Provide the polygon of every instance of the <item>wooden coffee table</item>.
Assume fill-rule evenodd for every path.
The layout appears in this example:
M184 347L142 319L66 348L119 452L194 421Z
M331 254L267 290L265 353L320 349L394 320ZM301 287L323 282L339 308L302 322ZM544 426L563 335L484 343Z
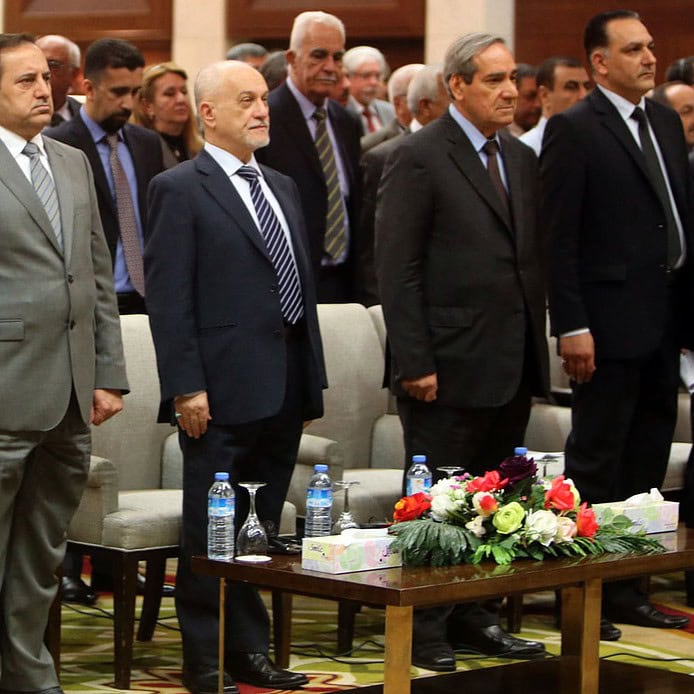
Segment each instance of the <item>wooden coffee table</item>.
M260 588L337 600L349 600L386 606L384 684L361 688L367 694L406 694L412 692L464 691L468 694L478 691L527 692L533 678L552 686L544 691L596 694L600 692L628 691L623 685L629 678L639 683L638 692L694 692L694 679L686 675L610 662L601 664L599 658L599 634L602 582L635 577L694 567L694 531L681 527L677 533L661 534L658 539L669 548L666 552L655 555L603 555L598 557L553 559L542 562L523 560L502 567L491 563L440 568L398 568L333 575L301 569L300 557L275 556L271 562L262 565L215 561L202 557L193 557L193 571L220 579L220 663L224 652L224 589L227 580L252 583ZM413 608L458 603L516 593L533 592L548 589L562 589L561 656L545 660L416 679L410 680Z

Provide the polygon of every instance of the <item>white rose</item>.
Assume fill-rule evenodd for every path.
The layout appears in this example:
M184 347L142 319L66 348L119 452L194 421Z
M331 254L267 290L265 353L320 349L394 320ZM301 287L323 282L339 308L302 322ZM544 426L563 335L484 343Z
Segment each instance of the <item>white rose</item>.
M466 523L465 527L478 537L482 537L486 534L486 530L483 525L484 518L481 516L477 516L472 520Z
M558 526L557 517L552 511L546 510L540 510L538 511L532 511L527 514L525 534L530 540L537 541L545 546L549 546L556 536Z
M455 501L445 494L439 494L432 497L431 513L435 520L442 521L449 519L449 514L455 509L456 505Z
M577 530L576 523L570 518L566 516L559 516L557 519L557 533L555 539L555 541L559 543L564 542L573 542L573 537L575 537Z

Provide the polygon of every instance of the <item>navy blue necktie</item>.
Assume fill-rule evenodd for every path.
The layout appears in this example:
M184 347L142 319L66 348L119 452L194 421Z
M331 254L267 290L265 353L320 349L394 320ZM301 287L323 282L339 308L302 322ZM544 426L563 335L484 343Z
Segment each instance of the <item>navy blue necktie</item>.
M297 268L286 237L278 219L262 190L259 180L259 173L255 168L248 166L242 166L236 173L249 182L252 201L259 221L261 234L265 242L270 257L278 277L281 310L285 321L289 324L294 324L303 316L303 303L300 283Z

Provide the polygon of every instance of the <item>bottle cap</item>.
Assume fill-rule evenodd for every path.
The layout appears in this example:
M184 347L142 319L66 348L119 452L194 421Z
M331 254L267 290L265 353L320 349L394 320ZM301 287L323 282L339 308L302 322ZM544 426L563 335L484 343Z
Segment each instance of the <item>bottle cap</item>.
M528 451L527 447L520 446L514 448L514 455L517 456L524 456L526 455Z
M215 475L215 480L221 480L228 481L229 477L229 473L225 472L216 472Z
M427 459L426 455L420 455L413 455L412 458L413 463L426 463Z
M328 465L326 464L315 464L314 467L314 471L317 472L327 472L328 470Z

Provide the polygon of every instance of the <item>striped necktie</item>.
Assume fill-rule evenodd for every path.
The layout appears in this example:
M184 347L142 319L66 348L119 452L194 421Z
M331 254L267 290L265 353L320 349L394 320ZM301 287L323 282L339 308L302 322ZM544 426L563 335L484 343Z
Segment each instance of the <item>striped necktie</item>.
M117 132L106 136L106 140L110 148L110 164L113 178L120 235L126 264L131 283L138 293L144 297L145 293L142 251L138 233L133 201L126 174L123 168L117 152L118 140Z
M281 310L285 321L292 326L303 316L303 303L300 283L297 268L289 246L288 240L275 213L262 190L259 180L259 173L255 168L248 166L242 166L236 173L249 183L252 201L258 218L261 234L264 240L272 263L277 274L278 280Z
M59 204L53 179L42 164L40 158L39 146L32 142L28 142L21 152L30 159L30 172L32 184L47 214L59 246L63 249L63 239Z
M338 259L346 252L345 215L335 155L329 135L326 122L327 114L324 108L319 107L314 112L313 117L316 122L316 131L315 144L325 179L327 192L327 200L326 223L324 239L324 251L331 259Z

